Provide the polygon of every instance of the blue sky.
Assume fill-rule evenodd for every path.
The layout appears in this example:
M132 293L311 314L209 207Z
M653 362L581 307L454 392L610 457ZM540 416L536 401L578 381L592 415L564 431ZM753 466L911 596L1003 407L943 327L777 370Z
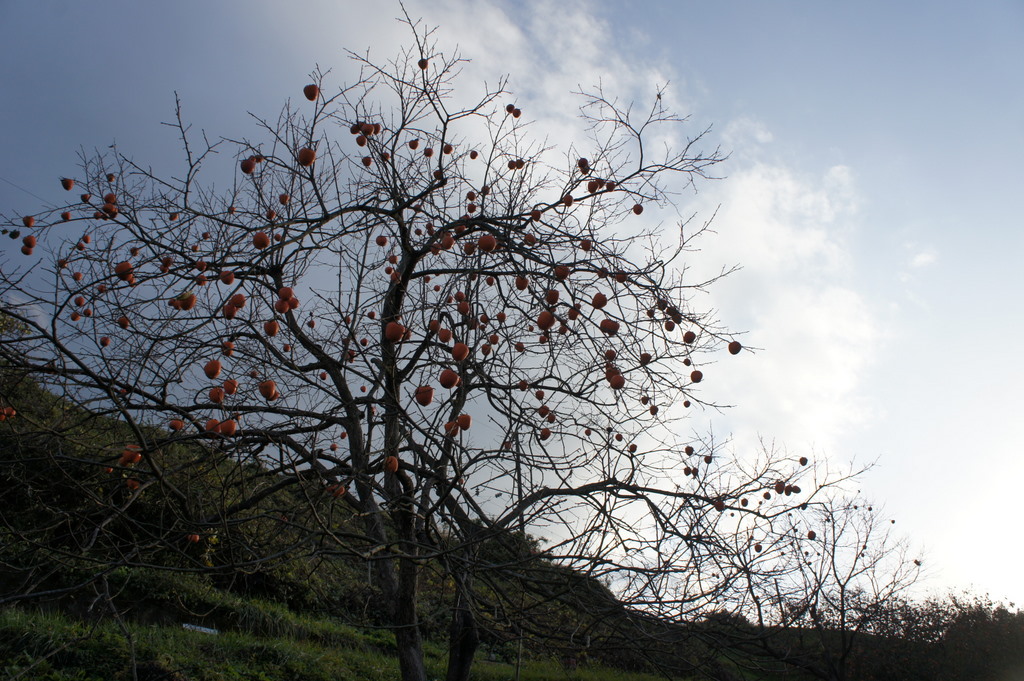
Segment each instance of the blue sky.
M574 134L576 104L568 92L600 81L625 100L650 98L658 85L669 81L667 100L732 155L716 180L679 199L684 211L718 212L715 238L704 245L694 273L739 263L744 269L714 289L707 301L758 350L715 368L715 388L734 409L697 415L691 427L732 435L735 448L753 447L759 435L797 452L841 462L879 462L861 484L925 554L929 588L966 587L1024 603L1019 491L1024 472L1024 360L1021 356L1024 289L1024 171L1024 5L1017 1L885 3L644 2L490 2L409 0L409 12L439 26L442 46L458 45L467 59L466 86L508 74L521 106L553 139ZM389 58L407 35L396 22L398 3L305 2L246 1L153 3L101 0L89 4L8 0L0 4L5 39L0 46L0 125L7 132L0 147L0 211L14 216L35 210L40 200L61 201L57 178L73 171L79 146L103 148L116 141L123 152L166 173L177 169L178 149L164 122L172 117L175 90L181 95L187 119L213 136L258 136L247 111L273 117L286 97L297 98L314 65L334 69L329 79L337 87L352 73L344 48Z

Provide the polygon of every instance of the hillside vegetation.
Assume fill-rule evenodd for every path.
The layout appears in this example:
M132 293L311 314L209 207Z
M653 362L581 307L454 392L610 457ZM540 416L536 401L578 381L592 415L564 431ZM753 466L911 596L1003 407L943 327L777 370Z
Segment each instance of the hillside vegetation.
M194 678L232 678L227 670L264 669L257 678L295 678L294 667L320 665L331 678L394 678L394 638L380 617L369 559L354 548L348 555L297 530L281 510L302 508L324 519L324 532L343 533L351 517L328 491L314 489L268 494L254 511L267 517L262 525L245 524L245 535L229 527L198 530L184 526L168 534L166 516L175 506L196 509L218 502L240 463L217 456L216 448L202 443L175 444L160 450L157 465L168 469L184 461L194 468L182 501L131 489L126 482L142 476L122 459L124 445L137 435L114 419L75 408L29 380L7 371L2 376L0 402L18 405L16 417L0 422L0 504L3 516L0 581L5 606L0 650L11 674L33 669L29 678L113 678L144 662ZM536 557L537 541L509 532L482 543L478 551L494 566L493 574L479 575L477 608L484 623L479 678L508 678L513 664L521 667L520 678L544 678L555 670L588 679L602 664L639 673L660 668L634 641L653 625L625 609L600 582ZM444 624L454 603L451 581L438 566L421 583L424 633L435 661L446 657ZM218 630L218 636L181 629L183 623ZM246 557L258 553L274 558L247 563ZM196 447L210 450L196 457Z
M166 515L181 507L200 515L203 506L222 503L238 467L256 465L219 456L215 445L199 442L175 444L161 451L156 465L170 468L185 462L194 468L180 500L133 490L125 483L138 473L123 461L123 446L136 435L112 417L75 408L31 380L7 371L0 376L0 403L18 408L0 424L0 668L5 678L33 680L94 679L332 679L394 679L398 674L394 637L381 617L368 556L355 545L348 554L299 530L284 514L301 508L322 519L323 532L341 534L353 519L326 489L275 491L268 472L268 491L251 511L264 517L262 524L195 530L183 524L168 533ZM493 569L477 575L474 604L481 622L482 652L472 670L475 679L797 679L821 677L814 658L829 654L811 632L758 628L736 614L710 613L701 624L669 626L623 606L601 582L543 559L539 541L514 532L483 540L478 550ZM918 603L892 603L889 634L860 637L850 665L857 679L1010 679L1024 670L1024 617L984 598L961 597ZM429 669L434 679L443 677L447 652L446 624L455 605L451 580L438 565L425 573L420 592ZM256 554L273 556L272 560L246 561Z

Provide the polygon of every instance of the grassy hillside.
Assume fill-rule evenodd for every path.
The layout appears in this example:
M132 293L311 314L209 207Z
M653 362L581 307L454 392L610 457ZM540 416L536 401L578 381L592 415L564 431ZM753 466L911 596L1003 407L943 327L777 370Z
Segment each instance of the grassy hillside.
M17 405L17 416L0 422L0 605L3 619L0 653L7 675L26 679L131 678L130 666L147 664L152 678L396 678L393 634L385 628L364 547L325 542L311 527L344 536L353 515L316 484L273 492L247 511L246 522L222 527L198 526L195 520L231 502L232 484L241 467L255 464L229 460L207 441L170 442L164 430L144 425L132 429L112 416L75 407L23 376L0 371L0 405ZM600 582L532 556L536 543L518 534L482 542L478 550L497 568L476 577L482 643L474 672L481 679L513 678L513 662L521 665L520 678L623 678L622 673L658 669L644 660L649 654L636 646L637 627L641 625ZM422 626L436 673L442 677L454 589L443 565L431 563L421 584ZM133 491L129 481L150 479L171 468L188 474L179 499L157 486ZM144 438L165 443L142 464L124 464L124 443L138 440ZM183 622L219 630L217 637L180 628ZM564 657L583 663L575 673L560 663Z
M372 571L373 547L360 545L352 511L317 480L277 490L274 473L224 455L210 439L176 440L159 428L140 424L131 429L118 419L71 405L28 378L0 370L0 407L17 406L17 416L0 420L0 678L46 681L101 679L148 680L393 679L399 677L393 632L387 629ZM760 629L724 612L685 627L656 622L624 607L602 582L537 556L537 541L520 533L488 537L475 546L485 567L474 573L474 595L481 640L471 677L482 680L633 680L710 678L719 681L814 678L792 662L823 660L830 637L813 631ZM855 679L974 680L1024 678L1024 615L981 597L891 604L889 631L860 637L850 659ZM430 558L420 584L421 624L431 676L443 679L454 594L451 567ZM238 515L244 522L215 525L203 521L232 503L237 479L256 481L269 491ZM125 444L141 437L162 444L143 465L123 463ZM159 484L133 491L128 481L152 479L172 467L187 483L169 491ZM183 623L219 631L216 635L183 628Z
M211 681L257 680L262 681L335 681L392 680L398 678L398 663L391 650L390 634L378 631L361 631L325 618L284 614L268 604L249 604L250 612L263 611L253 622L213 635L170 625L143 625L130 620L118 621L106 618L91 622L58 613L31 613L11 608L0 611L0 673L5 678L20 678L29 681L130 680L133 664L139 681L174 680ZM525 659L518 677L524 681L541 681L554 679L652 681L661 677L596 666L568 670L552 659ZM485 658L474 665L473 678L483 681L504 681L514 679L515 664ZM433 678L444 678L445 650L436 644L427 644L428 665ZM264 627L274 612L282 616L272 626L280 631L275 635L252 633L248 626Z

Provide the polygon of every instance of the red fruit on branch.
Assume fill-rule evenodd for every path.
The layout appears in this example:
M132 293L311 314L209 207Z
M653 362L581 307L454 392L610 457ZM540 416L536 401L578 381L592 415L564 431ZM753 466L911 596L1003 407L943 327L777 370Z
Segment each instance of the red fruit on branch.
M223 366L219 360L209 360L204 367L204 372L208 379L216 379L220 374Z
M117 277L123 281L128 281L133 273L133 265L129 262L125 261L118 264L114 267L114 272Z
M495 236L491 234L483 234L478 241L478 245L481 251L488 253L493 252L497 247L497 240Z
M432 403L434 396L434 388L431 386L419 386L415 391L415 399L417 403L424 407L428 406Z
M388 323L385 327L384 335L386 340L392 343L397 343L402 340L406 332L406 327L399 323L394 321Z
M439 381L442 386L447 389L452 389L460 384L461 380L460 376L454 371L450 369L444 369L440 374Z
M271 380L266 380L258 383L258 391L266 400L275 400L279 395L275 381Z
M457 342L452 348L451 352L453 359L457 362L461 362L468 358L471 349L465 343Z

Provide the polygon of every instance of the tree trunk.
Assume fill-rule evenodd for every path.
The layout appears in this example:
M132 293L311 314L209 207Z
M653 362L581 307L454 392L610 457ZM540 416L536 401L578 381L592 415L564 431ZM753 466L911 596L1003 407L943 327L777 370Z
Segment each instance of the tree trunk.
M390 623L394 631L402 681L427 681L421 634L419 629L417 603L416 569L413 561L406 558L380 560L377 564L376 573L378 578L383 600L382 604L390 616ZM396 576L395 562L398 563Z
M389 614L390 624L394 630L402 681L427 681L421 633L418 620L418 568L416 558L417 548L414 538L414 528L408 494L401 495L403 482L412 487L406 476L399 472L387 478L386 485L389 493L398 500L392 516L400 538L398 543L399 555L375 559L375 569L381 591L383 609ZM368 507L376 512L367 513L365 521L369 534L385 546L390 541L382 518L367 489Z
M395 633L401 676L402 681L427 681L421 637L418 624L415 624L397 629Z
M412 483L402 470L395 474L396 486L401 485L403 493L399 499L394 517L401 539L399 546L402 554L398 559L398 592L395 605L396 643L398 648L400 667L403 681L427 681L421 634L419 627L418 607L419 567L416 558L418 548L416 540L415 517L412 507Z
M455 575L456 595L450 629L449 655L446 681L468 681L473 660L480 641L479 633L469 594L468 576Z

